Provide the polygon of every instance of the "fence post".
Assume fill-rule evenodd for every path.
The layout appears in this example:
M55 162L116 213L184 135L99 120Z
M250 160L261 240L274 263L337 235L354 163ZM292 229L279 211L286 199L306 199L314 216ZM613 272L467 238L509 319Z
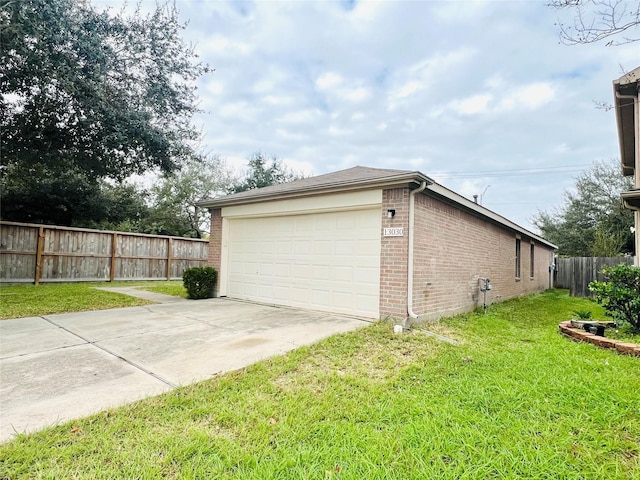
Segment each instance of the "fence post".
M110 277L108 281L113 282L115 278L116 259L117 249L117 234L115 231L112 236L112 244L110 264Z
M36 251L36 261L34 279L34 284L39 285L41 277L42 267L42 259L44 247L44 227L40 226L38 230L38 237Z
M167 255L167 262L166 279L169 280L171 279L171 273L172 251L172 238L168 236Z

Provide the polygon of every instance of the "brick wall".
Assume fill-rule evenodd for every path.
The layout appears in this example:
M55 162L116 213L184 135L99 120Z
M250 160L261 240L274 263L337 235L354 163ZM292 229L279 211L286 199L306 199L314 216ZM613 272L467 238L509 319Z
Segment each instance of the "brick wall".
M209 253L208 256L208 265L213 267L220 273L222 245L222 225L221 208L210 210L211 215L210 228Z
M404 228L404 237L385 237L381 235L380 282L380 315L402 318L407 317L407 282L408 228L409 188L404 188L384 190L382 200L382 228ZM396 215L392 218L387 218L387 209L394 209Z
M416 195L414 251L414 310L423 320L434 320L443 316L472 310L483 305L483 295L480 289L480 278L489 277L493 288L487 295L487 303L548 289L548 269L551 251L542 244L534 244L534 272L530 271L530 251L531 239L521 234L521 275L519 279L515 277L516 233L491 223L443 202L426 193Z

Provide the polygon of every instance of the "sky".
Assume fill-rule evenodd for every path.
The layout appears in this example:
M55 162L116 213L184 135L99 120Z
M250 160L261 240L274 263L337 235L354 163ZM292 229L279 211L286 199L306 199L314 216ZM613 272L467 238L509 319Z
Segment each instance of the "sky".
M596 108L595 102L613 103L612 81L640 64L640 43L611 47L601 44L569 46L560 43L557 21L572 22L573 12L554 10L544 1L257 1L175 0L182 20L189 22L182 36L215 71L199 79L198 94L203 111L194 121L202 131L205 151L220 155L229 166L241 171L254 151L277 157L288 167L306 175L318 175L356 166L419 171L467 198L479 195L484 206L535 232L531 220L538 211L548 211L563 204L563 191L571 189L577 176L598 161L614 161L619 155L614 111ZM143 0L143 5L155 7L155 0Z

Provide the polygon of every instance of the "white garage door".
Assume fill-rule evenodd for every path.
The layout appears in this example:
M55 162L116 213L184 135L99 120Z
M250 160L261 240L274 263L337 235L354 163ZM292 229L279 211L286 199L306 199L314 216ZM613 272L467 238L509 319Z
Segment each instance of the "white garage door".
M381 218L380 209L241 219L229 219L227 285L227 296L235 298L378 318L379 309L379 282Z

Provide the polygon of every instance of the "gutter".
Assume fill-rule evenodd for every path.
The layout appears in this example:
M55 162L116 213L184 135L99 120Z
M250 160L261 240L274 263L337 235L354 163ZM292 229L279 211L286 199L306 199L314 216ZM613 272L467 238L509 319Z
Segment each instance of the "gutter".
M634 158L630 159L625 145L625 133L622 108L631 106L628 104L623 105L616 101L615 105L618 136L618 141L620 150L623 175L630 176L634 174L636 166L636 159L638 154L635 150L637 150L637 144L634 148ZM635 140L637 126L633 125L638 117L638 96L635 94L622 94L619 90L621 84L614 82L614 93L616 100L631 100L633 107L631 130L632 143L637 141ZM632 162L631 167L626 164L626 159Z
M293 182L293 189L291 183L278 184L250 191L233 194L218 198L202 200L196 204L200 207L209 209L224 207L230 205L239 205L303 197L340 192L379 188L391 188L403 186L418 181L434 182L419 171L414 172L403 172L397 175L361 180L353 179L333 181L319 184L305 182L315 177L304 179Z
M408 248L407 289L407 308L408 318L417 319L418 315L413 310L413 293L414 249L414 234L415 212L415 195L425 190L427 186L427 182L423 180L420 186L410 192L409 209L409 231Z

